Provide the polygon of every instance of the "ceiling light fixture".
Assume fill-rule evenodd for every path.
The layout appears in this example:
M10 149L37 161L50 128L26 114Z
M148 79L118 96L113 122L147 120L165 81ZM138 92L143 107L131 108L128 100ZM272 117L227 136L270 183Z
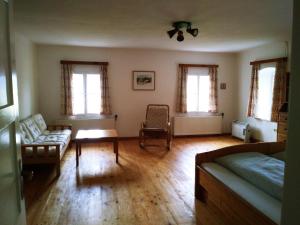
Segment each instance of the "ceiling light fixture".
M168 33L168 34L171 39L176 33L178 33L177 40L177 41L182 42L184 40L183 31L179 30L185 28L186 28L186 32L190 34L194 37L196 37L198 34L198 30L197 28L193 29L191 27L191 22L181 21L177 21L179 22L175 22L171 25L175 28L166 32Z
M171 30L167 32L170 38L171 38L179 31L176 29L172 29L174 30Z
M182 41L184 40L183 32L180 30L178 32L177 41L181 42Z

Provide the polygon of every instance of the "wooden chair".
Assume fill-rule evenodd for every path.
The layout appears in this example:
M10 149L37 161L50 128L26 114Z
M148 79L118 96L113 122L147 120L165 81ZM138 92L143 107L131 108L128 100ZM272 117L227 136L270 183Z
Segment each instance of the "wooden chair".
M150 104L147 106L146 115L146 121L141 124L141 128L139 134L139 143L141 148L142 148L146 147L145 142L147 138L162 138L166 139L166 146L169 151L171 147L171 126L169 118L169 107L168 105L156 104Z

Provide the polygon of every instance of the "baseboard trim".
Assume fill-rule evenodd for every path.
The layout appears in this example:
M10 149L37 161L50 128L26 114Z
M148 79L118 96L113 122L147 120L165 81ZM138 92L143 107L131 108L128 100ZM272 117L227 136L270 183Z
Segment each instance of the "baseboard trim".
M196 135L172 135L172 138L191 138L195 137L193 138L202 137L209 137L226 136L231 136L231 133L223 133L221 134L204 134L198 135L200 134ZM139 139L139 136L128 137L124 136L126 137L119 137L119 140L132 140Z
M128 137L124 136L126 137L118 137L119 140L136 140L140 138L138 136Z
M206 137L210 137L227 136L231 136L231 133L223 133L221 134L204 134L198 135L200 134L196 135L172 135L172 138L176 139L179 138L177 139L184 138L193 138ZM138 140L139 138L139 136L121 136L118 138L120 141L125 140ZM72 142L73 144L73 139Z
M207 137L211 137L226 136L231 136L231 133L223 133L221 134L204 134L188 135L173 135L173 138L192 138Z

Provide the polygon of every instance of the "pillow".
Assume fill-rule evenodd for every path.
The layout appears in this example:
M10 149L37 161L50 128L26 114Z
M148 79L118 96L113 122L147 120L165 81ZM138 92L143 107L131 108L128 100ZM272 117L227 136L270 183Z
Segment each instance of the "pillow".
M42 134L47 128L47 126L41 114L37 114L33 116L33 118L34 120L41 132Z
M30 119L26 119L24 122L24 123L26 126L26 127L29 131L34 141L40 134L41 136L41 132L37 125L34 121L33 118L28 118Z
M20 124L20 128L21 140L22 144L29 144L33 142L33 139L30 133L26 127L24 123L23 125L22 121Z

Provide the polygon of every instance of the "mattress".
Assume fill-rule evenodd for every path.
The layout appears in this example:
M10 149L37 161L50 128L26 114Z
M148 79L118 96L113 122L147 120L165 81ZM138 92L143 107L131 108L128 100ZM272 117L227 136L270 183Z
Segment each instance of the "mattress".
M281 201L283 193L284 172L285 162L269 156L258 152L245 152L239 153L231 154L221 157L215 159L215 162L223 166L239 176L265 192Z
M275 198L267 194L263 191L259 189L245 180L236 175L232 172L224 167L216 163L203 163L202 166L204 169L216 178L246 201L265 215L277 224L280 224L281 214L281 202Z

